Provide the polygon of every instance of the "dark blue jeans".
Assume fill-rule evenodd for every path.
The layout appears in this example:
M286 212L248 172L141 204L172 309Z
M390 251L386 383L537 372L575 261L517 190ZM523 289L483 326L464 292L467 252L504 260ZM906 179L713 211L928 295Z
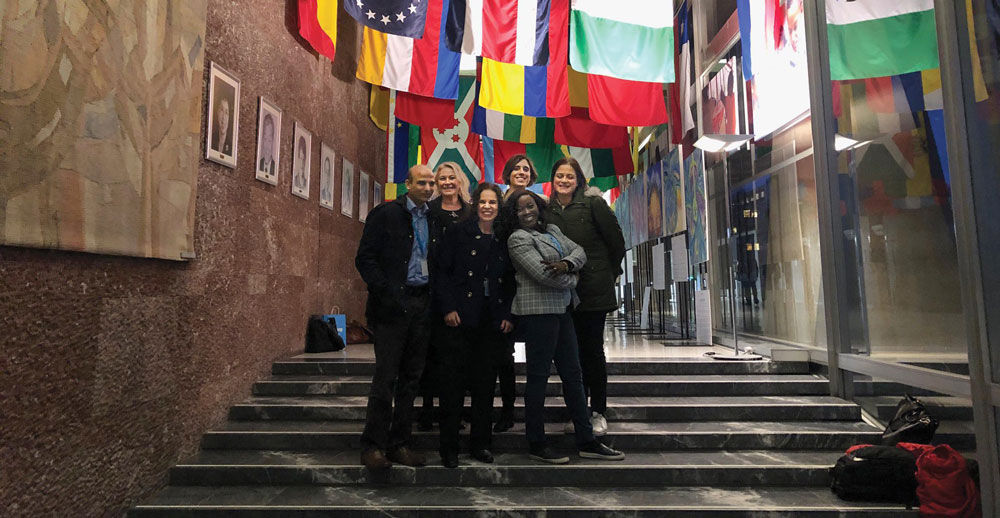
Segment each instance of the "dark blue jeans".
M529 444L545 443L544 420L543 413L547 381L553 360L562 382L563 397L575 426L576 444L581 446L594 440L583 384L578 346L572 318L568 313L518 316L515 325L521 339L525 342L527 381L525 396L526 434Z

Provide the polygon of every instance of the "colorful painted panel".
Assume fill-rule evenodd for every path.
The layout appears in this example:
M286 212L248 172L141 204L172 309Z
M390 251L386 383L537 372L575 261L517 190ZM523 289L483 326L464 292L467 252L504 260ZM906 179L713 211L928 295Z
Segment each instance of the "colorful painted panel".
M704 162L704 151L696 149L684 160L685 172L684 184L687 227L689 235L689 243L690 261L692 265L708 261L707 226L707 205Z

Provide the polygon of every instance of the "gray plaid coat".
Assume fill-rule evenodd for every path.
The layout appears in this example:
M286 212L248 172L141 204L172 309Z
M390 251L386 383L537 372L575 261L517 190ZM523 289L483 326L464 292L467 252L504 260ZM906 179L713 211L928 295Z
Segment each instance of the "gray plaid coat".
M554 225L547 225L547 234L532 230L516 230L508 240L509 255L516 272L517 289L510 312L515 315L560 314L565 312L571 302L574 306L579 302L575 289L578 279L577 271L587 262L584 249L568 238ZM542 261L550 261L566 260L572 264L572 273L552 275L544 271ZM561 254L548 235L555 236L561 246L563 253Z

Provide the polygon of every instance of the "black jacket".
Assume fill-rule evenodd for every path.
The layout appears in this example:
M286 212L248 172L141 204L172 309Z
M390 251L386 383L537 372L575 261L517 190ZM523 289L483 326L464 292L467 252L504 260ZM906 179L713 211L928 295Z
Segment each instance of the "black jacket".
M454 225L448 230L437 258L438 271L434 274L433 287L436 308L442 316L457 310L463 327L472 328L479 326L486 318L497 331L502 321L510 319L510 310L515 288L514 272L508 256L507 247L497 239L496 234L484 234L480 231L477 218L472 217ZM488 301L484 291L484 280L488 281L489 291Z
M401 304L413 243L413 227L412 216L407 209L406 194L391 202L380 204L369 212L354 264L368 286L369 294L366 309L366 315L369 325L390 320L404 311ZM436 267L436 257L441 240L441 229L432 212L427 211L429 238L427 257L428 261L429 282L433 292L433 278Z

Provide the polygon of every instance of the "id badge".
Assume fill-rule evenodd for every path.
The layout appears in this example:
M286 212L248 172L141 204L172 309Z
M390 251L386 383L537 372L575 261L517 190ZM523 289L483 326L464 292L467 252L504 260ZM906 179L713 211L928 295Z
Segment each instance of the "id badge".
M429 275L428 264L426 259L420 261L420 265L421 275L423 276L427 276Z

